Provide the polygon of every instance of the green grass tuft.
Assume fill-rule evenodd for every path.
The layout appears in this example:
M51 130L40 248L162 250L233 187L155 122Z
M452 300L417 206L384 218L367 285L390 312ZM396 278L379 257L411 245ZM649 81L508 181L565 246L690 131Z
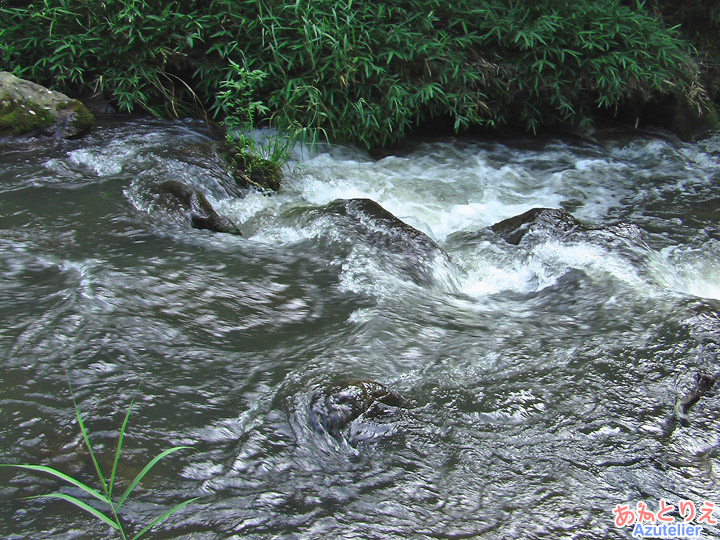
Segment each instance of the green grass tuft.
M154 527L195 500L196 498L189 499L175 506L158 517L134 535L129 536L120 517L121 508L137 486L149 471L161 460L178 451L192 448L187 446L175 446L164 451L150 461L131 482L119 498L114 497L113 488L115 488L117 468L121 455L122 446L134 400L130 404L119 432L118 440L110 476L106 478L100 466L90 440L89 434L84 424L80 410L73 395L73 401L77 421L85 444L97 475L100 489L96 489L54 468L40 465L14 464L0 464L0 467L11 467L48 475L80 489L82 493L99 502L99 506L107 510L102 511L77 497L65 493L57 492L31 497L30 499L52 498L64 500L100 520L117 532L121 539L138 540Z

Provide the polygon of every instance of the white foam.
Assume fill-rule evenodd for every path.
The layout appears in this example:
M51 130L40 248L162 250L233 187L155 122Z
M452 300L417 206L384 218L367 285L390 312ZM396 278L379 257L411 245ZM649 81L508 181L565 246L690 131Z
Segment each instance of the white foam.
M551 175L539 179L533 169L533 163L498 163L489 157L487 151L475 146L458 147L442 143L423 146L423 152L404 157L391 156L375 162L362 155L352 160L346 153L338 157L328 153L321 154L302 163L298 171L288 177L286 184L306 201L320 206L336 199L371 198L399 218L424 232L436 240L442 240L458 230L474 230L479 229L537 206L561 207L566 197L558 188L562 186L563 178Z
M675 148L679 144L652 137L621 145L575 147L565 143L552 142L540 150L516 149L502 145L452 141L422 144L416 151L404 156L389 156L377 161L357 150L332 148L298 157L299 166L287 174L280 195L271 197L253 193L241 201L219 201L221 212L237 223L250 223L249 240L268 243L296 242L333 233L329 222L317 219L298 227L282 215L294 207L323 206L337 199L370 198L397 217L431 237L442 245L454 233L479 231L495 223L537 207L564 208L586 223L607 223L614 210L628 207L629 202L652 200L662 196L662 190L691 190L692 184L708 182L707 174L676 182L647 183L640 180L648 176L672 178L672 169L690 163L704 167L716 166L718 158L711 153L715 147L704 149L694 146ZM650 277L640 261L653 261L653 250L631 246L627 253L620 247L589 240L570 243L557 238L538 242L529 252L511 251L512 255L482 248L468 255L449 253L459 266L459 275L453 270L438 278L449 292L455 287L474 298L506 290L529 292L550 286L569 269L580 269L593 279L613 279L650 296L664 289L713 298L720 296L717 270L708 260L699 271L696 261L653 262ZM355 250L344 264L340 284L346 290L384 296L408 285L386 268L372 266L372 257Z
M685 247L669 247L662 250L658 256L653 258L651 266L652 273L660 286L674 292L703 298L720 299L720 266L717 251L707 244L700 250L696 250Z

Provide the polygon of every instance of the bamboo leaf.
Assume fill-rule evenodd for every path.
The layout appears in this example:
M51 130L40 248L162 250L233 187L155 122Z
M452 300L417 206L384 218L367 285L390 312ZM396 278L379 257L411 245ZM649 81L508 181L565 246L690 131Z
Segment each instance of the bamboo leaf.
M88 449L90 456L103 489L106 499L109 499L109 494L106 482L92 448L88 433L84 425L79 408L71 389L72 400L75 408L76 417L85 443Z
M128 422L134 401L136 397L133 396L125 416L119 433L117 446L109 482L108 491L108 498L111 498L118 464L120 458L122 445Z

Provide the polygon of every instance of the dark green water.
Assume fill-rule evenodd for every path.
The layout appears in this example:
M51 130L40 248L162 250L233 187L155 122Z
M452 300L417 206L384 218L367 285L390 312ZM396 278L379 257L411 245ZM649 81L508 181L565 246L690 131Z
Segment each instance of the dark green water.
M136 386L140 385L119 474L127 482L157 453L172 445L189 444L195 451L173 454L147 477L122 514L132 530L188 497L200 498L154 531L153 538L466 538L571 539L628 538L631 531L614 527L612 510L619 504L695 501L720 503L720 405L717 388L701 398L680 423L673 416L675 404L701 372L716 374L720 327L720 135L690 145L663 134L602 134L596 141L418 142L403 154L378 160L346 149L299 156L279 196L241 195L207 145L208 137L199 123L115 120L84 139L60 147L5 142L0 157L0 462L48 464L93 483L93 468L81 444L68 387L68 375L103 466L110 467L117 432ZM112 538L111 530L65 503L22 499L61 487L51 479L0 469L0 538ZM334 437L318 428L311 415L312 398L332 385L355 379L378 381L403 397L404 406L380 415L359 417ZM378 241L363 226L325 211L333 199L370 198L435 241L449 257L424 257ZM170 177L201 189L219 212L240 226L243 237L198 230L154 205L148 191ZM593 229L577 235L539 229L511 246L487 227L534 207L562 208ZM705 525L704 538L720 538L720 526Z

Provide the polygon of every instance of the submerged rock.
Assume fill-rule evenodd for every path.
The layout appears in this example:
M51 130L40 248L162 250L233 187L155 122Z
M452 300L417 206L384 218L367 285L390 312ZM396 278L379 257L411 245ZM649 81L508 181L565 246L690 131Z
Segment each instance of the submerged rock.
M74 100L59 92L52 91L40 85L17 77L3 70L0 74L0 135L11 135L15 136L39 134L63 138L77 137L87 132L94 123L94 117L80 101Z
M363 414L382 414L383 406L390 407L402 407L402 401L399 396L381 384L373 381L354 381L349 383L332 387L314 396L311 403L311 416L316 428L320 428L338 439L342 430Z
M204 195L200 191L178 181L170 180L162 183L154 188L155 193L159 196L159 202L171 210L185 215L189 218L191 226L197 229L205 229L217 232L236 234L241 234L238 228L226 218L221 216L217 213Z
M499 222L489 228L510 244L518 245L526 234L535 230L547 230L553 232L561 232L566 233L587 230L585 226L570 214L562 210L547 208L534 208L524 213Z
M697 373L695 379L694 385L680 398L678 400L676 407L680 415L684 415L706 394L712 389L720 377L720 374L714 375L703 373Z

